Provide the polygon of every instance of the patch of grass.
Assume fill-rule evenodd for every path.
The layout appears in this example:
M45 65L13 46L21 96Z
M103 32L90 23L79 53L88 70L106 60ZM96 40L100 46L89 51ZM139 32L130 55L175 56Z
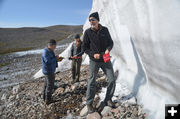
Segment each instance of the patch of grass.
M0 50L0 55L2 55L15 52L24 51L30 50L34 48L32 47L28 47L30 48L13 48L2 50Z
M2 42L0 42L0 47L5 46L6 46L6 43Z
M65 36L61 38L56 39L55 38L56 42L63 40L67 38L69 34L65 35Z
M0 68L6 66L10 64L11 63L0 63Z

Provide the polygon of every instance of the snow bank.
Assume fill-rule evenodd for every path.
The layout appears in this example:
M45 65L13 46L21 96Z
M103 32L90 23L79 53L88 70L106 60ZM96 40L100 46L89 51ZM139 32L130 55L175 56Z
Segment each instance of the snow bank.
M180 11L180 2L176 0L121 0L94 0L92 10L91 12L98 11L100 14L101 24L108 27L113 39L114 43L114 47L111 53L114 58L114 69L119 71L119 75L117 81L117 86L115 94L122 94L122 91L119 91L118 85L125 81L129 88L132 92L131 95L138 97L138 102L142 104L148 115L148 119L164 119L164 110L165 104L170 103L179 103L180 99L179 90L180 92L180 56L177 55L180 54L180 29L180 15L178 14ZM84 26L84 30L89 27L88 20Z

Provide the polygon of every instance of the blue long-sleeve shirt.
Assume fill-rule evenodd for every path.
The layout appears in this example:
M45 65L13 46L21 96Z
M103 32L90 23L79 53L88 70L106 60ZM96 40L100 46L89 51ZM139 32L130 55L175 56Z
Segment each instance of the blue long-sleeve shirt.
M53 51L52 51L47 48L46 47L43 51L41 58L42 66L42 70L43 74L47 75L50 74L54 73L56 69L57 64L57 60L55 55Z

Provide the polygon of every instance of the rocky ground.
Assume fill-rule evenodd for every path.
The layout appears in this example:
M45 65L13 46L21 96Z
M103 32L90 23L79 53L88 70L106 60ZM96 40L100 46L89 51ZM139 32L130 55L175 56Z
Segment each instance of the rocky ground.
M43 81L43 77L35 80L30 80L20 84L6 88L1 88L0 91L0 119L23 119L27 118L34 119L62 119L60 118L69 119L74 119L78 118L83 119L87 118L88 119L102 119L100 118L107 119L145 119L145 115L142 111L141 105L118 102L116 104L117 108L113 109L109 107L105 107L102 112L97 113L97 112L87 115L87 109L85 105L85 96L87 85L87 81L89 74L88 66L84 65L81 69L81 77L80 82L75 83L71 85L71 70L64 71L56 74L56 80L55 84L57 88L53 94L53 102L49 105L44 104L42 97ZM106 87L106 80L103 73L101 71L98 75L97 84L97 93L94 102L94 107L100 103L99 93L102 87Z
M0 88L5 88L9 86L17 85L17 84L25 82L33 79L33 75L40 70L41 66L41 53L40 51L37 53L30 53L25 54L22 52L14 53L3 55L0 56ZM55 51L55 54L59 54L65 50L68 46L69 43L73 41L69 39L66 39L59 42L58 42L57 46L58 46ZM1 64L5 64L5 66L1 66ZM63 46L64 47L59 47L59 46ZM44 47L46 47L45 45Z

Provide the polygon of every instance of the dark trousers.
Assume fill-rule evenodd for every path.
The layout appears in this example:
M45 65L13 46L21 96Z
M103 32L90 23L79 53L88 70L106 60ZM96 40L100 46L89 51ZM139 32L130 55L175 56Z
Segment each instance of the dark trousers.
M82 60L82 58L78 59L73 59L72 62L72 78L74 82L75 82L79 81L80 75L80 71Z
M92 60L90 60L90 66L89 64L90 70L90 78L88 82L88 84L86 96L86 103L88 104L92 104L96 93L96 77L100 67L106 75L107 76L108 84L107 89L106 96L104 100L105 102L109 100L111 100L111 99L113 96L115 89L116 84L115 81L114 73L111 61L107 62L108 63L100 62L96 62Z
M43 92L43 99L45 100L49 100L47 101L51 100L52 95L54 88L55 74L53 73L51 74L45 75L44 85Z

